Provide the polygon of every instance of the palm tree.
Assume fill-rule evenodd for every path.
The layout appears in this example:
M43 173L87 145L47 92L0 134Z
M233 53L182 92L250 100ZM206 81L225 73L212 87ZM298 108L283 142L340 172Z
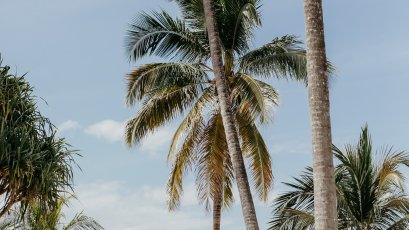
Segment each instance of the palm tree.
M128 85L127 104L131 106L139 101L143 101L143 106L135 117L127 123L126 141L130 146L139 143L142 138L179 115L186 115L175 134L170 149L168 159L172 166L172 170L168 185L169 199L169 208L174 210L179 204L179 199L182 192L182 178L191 167L196 165L199 196L200 200L209 206L209 201L213 200L214 221L216 230L220 222L220 203L227 207L231 202L231 188L233 177L233 159L228 148L225 130L216 79L212 77L215 71L206 64L211 56L204 19L203 1L176 1L182 10L182 19L174 19L165 12L155 12L151 15L141 13L132 24L128 33L128 51L132 60L152 55L171 59L172 62L147 64L139 67L128 75ZM266 201L272 180L270 157L257 127L258 123L263 124L269 120L271 106L277 104L277 94L271 86L255 78L272 76L299 80L305 82L305 52L298 46L299 42L292 36L277 38L262 47L249 51L249 43L252 37L252 30L260 23L258 13L259 1L244 1L230 0L216 6L221 41L223 45L223 66L227 76L228 92L234 124L238 129L238 134L242 142L241 148L243 155L251 160L251 168L256 188L261 198Z
M35 98L32 94L33 88L25 81L24 77L18 77L8 73L10 67L6 66L2 67L0 62L0 155L0 195L3 200L1 206L0 213L0 217L4 215L12 208L14 204L18 203L24 213L30 202L37 201L42 208L53 206L57 204L61 191L70 191L72 182L72 165L75 164L73 157L76 153L69 149L69 145L65 143L64 139L58 138L55 135L54 127L47 118L43 117L37 109Z
M67 198L61 198L58 202L57 206L51 208L47 210L43 210L37 202L30 203L29 207L27 211L21 219L18 214L9 216L8 220L3 222L0 226L4 226L3 230L18 230L22 229L39 230L59 230L57 229L66 230L102 230L104 229L97 221L92 218L85 215L81 212L75 215L72 220L65 224L60 221L65 217L62 211L64 206L68 200Z
M314 171L315 205L315 225L317 230L337 229L336 196L336 187L335 185L333 159L331 152L332 141L331 136L330 108L328 82L326 56L324 34L322 0L304 0L304 10L306 30L307 50L308 95L312 130L313 164Z
M222 121L223 122L227 143L227 147L230 154L239 192L245 224L247 229L259 230L256 213L248 180L240 145L238 134L235 125L230 98L228 91L228 84L226 79L229 73L225 71L223 63L222 45L220 40L214 4L214 0L203 0L203 4L205 17L206 27L207 30L211 56L214 72L217 92ZM232 63L225 63L228 65Z
M357 146L347 145L343 151L334 146L333 153L340 163L336 166L335 177L337 188L339 229L348 229L399 230L409 229L409 198L404 188L405 179L398 167L403 166L409 166L409 155L405 152L395 152L390 148L385 149L380 164L376 164L373 158L372 144L367 127L363 127ZM312 168L307 168L306 172L298 178L294 178L296 182L284 183L293 190L280 195L275 201L274 216L269 229L313 229L315 224L314 217L314 197L315 199Z

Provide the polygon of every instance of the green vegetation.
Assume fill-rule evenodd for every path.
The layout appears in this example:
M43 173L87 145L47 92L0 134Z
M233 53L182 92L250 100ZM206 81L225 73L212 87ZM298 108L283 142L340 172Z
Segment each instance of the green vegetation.
M409 155L405 152L396 152L389 148L382 151L383 159L378 163L374 160L371 140L367 127L364 127L357 145L347 145L343 151L334 146L333 151L335 157L340 163L336 166L335 175L337 190L338 215L339 229L370 229L383 230L387 229L402 230L409 228L409 198L404 188L405 184L405 178L402 171L400 171L400 166L409 166ZM284 183L293 190L280 195L274 202L273 218L269 229L314 229L314 200L312 170L310 166L300 177L294 178L295 182Z
M77 154L69 148L64 139L56 137L56 132L51 122L38 111L33 93L33 89L24 78L9 74L9 66L1 66L0 71L0 184L0 194L5 198L0 213L2 217L14 204L19 203L23 212L27 208L30 202L37 201L41 208L53 207L56 206L61 196L61 191L71 191L72 179L72 168L75 163L73 157Z
M182 12L182 19L172 18L167 12L154 12L150 14L139 14L130 27L128 34L128 53L133 61L151 55L171 59L167 62L147 64L139 67L128 75L128 84L127 105L132 106L141 100L143 105L136 116L128 122L126 132L126 141L130 146L139 143L143 137L177 117L185 116L174 135L167 159L172 166L168 187L170 198L168 205L171 210L177 207L183 190L182 183L183 176L192 168L196 168L199 199L209 207L210 201L219 199L227 207L232 203L232 182L234 177L232 163L227 147L226 137L221 115L212 68L207 65L210 54L206 31L204 25L204 16L201 10L203 6L200 1L176 1ZM305 52L299 46L300 42L292 36L281 37L255 50L249 50L253 29L260 25L258 1L225 1L226 4L218 4L216 8L221 40L223 44L224 64L235 122L238 129L243 155L250 160L251 170L255 187L260 198L266 201L273 179L271 169L270 157L263 139L258 130L258 125L266 124L271 116L271 108L277 104L278 96L274 88L255 77L266 78L273 77L299 80L305 83Z
M129 147L135 147L146 137L175 120L179 122L170 144L167 159L171 168L167 185L168 209L173 211L180 207L184 189L183 185L186 175L194 172L199 203L213 212L213 230L220 230L222 210L231 207L234 201L232 184L237 183L246 230L259 230L250 184L260 200L267 203L272 188L273 180L271 157L260 129L272 120L273 112L279 103L279 96L270 79L290 80L307 84L311 126L313 164L291 182L284 183L289 189L274 200L272 217L269 223L269 230L325 230L344 229L373 230L409 230L409 200L403 168L409 167L409 153L386 148L381 151L379 162L375 157L367 125L363 127L357 144L347 145L342 150L332 145L328 75L333 69L326 57L322 10L322 0L304 0L307 52L301 46L302 42L292 35L278 37L259 47L252 47L255 30L261 27L261 0L173 0L179 9L180 17L174 17L164 10L138 14L130 24L126 39L127 54L132 63L154 57L163 61L139 65L127 75L126 105L130 107L140 105L138 112L126 125L125 140ZM0 56L0 230L99 230L104 229L97 221L80 212L65 224L63 210L68 201L66 197L74 197L73 171L77 166L74 158L80 155L62 138L57 135L57 128L39 110L33 88L25 78L11 73L9 66L3 66ZM115 197L110 202L117 204L123 201ZM111 132L111 127L103 127L104 131ZM246 168L252 176L248 180ZM334 171L333 156L337 163ZM143 209L138 207L136 213Z
M75 215L72 220L65 224L61 222L64 217L62 210L64 206L69 200L65 198L61 198L58 202L57 206L51 208L45 211L41 209L38 203L36 202L30 204L30 207L27 211L22 217L17 214L8 216L2 224L0 228L2 230L22 230L26 229L35 230L101 230L105 229L92 218L85 215L82 212Z
M52 123L39 112L36 103L36 98L33 94L33 89L23 77L10 74L8 66L2 66L0 62L0 193L2 200L0 216L4 218L13 208L18 209L18 216L24 216L23 220L19 218L10 222L5 220L2 227L6 229L11 224L14 230L18 225L22 229L57 229L58 221L61 216L62 201L63 196L73 192L72 188L73 176L74 157L78 155L76 151L73 151L63 138L57 137L55 128ZM88 217L79 214L64 229L102 229ZM29 228L21 223L25 218L28 222Z

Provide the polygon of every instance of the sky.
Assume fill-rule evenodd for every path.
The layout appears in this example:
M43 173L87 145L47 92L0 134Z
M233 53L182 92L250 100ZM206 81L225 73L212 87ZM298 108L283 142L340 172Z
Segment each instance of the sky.
M172 123L150 136L138 147L128 148L123 142L123 131L125 122L136 114L138 107L130 108L125 106L125 74L142 63L148 63L152 58L130 63L125 53L124 39L128 25L138 12L164 9L173 15L179 15L176 6L169 0L76 0L66 1L44 0L29 1L23 0L0 0L0 51L4 64L8 65L18 74L27 73L26 78L35 88L35 94L47 101L38 100L39 110L59 127L59 135L65 138L83 156L76 158L82 170L75 169L75 191L79 201L72 201L70 207L66 209L67 218L80 211L95 218L108 230L153 230L157 229L180 230L198 230L211 228L211 214L206 212L197 202L193 178L187 176L181 208L173 213L167 212L165 188L169 173L166 157L169 142L178 121ZM408 149L409 81L407 66L409 62L409 31L407 27L409 2L404 0L389 1L373 0L324 1L324 14L327 56L338 69L330 84L333 142L339 146L356 141L362 126L368 124L376 148L391 146L398 150ZM299 83L274 80L270 82L280 93L280 106L276 109L273 122L262 130L273 160L274 187L267 204L256 200L257 213L261 229L266 229L271 213L272 199L287 188L281 184L300 174L311 162L310 127L306 87ZM263 0L263 26L256 32L254 48L266 43L278 36L293 34L305 41L302 0ZM229 230L244 229L237 192L235 206L222 214L222 229Z

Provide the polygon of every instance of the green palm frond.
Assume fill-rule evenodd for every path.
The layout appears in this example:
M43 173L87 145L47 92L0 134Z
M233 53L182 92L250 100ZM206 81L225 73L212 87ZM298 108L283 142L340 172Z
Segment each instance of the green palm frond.
M127 36L127 51L133 61L148 55L155 55L161 57L170 57L176 60L194 61L205 60L209 58L208 44L199 38L204 36L204 31L192 31L188 29L183 21L179 19L173 19L167 12L158 12L153 11L151 15L145 13L139 14L130 26Z
M236 55L241 55L248 51L250 42L253 38L253 32L256 27L261 25L260 14L259 9L260 5L260 1L250 0L221 0L217 2L215 10L218 23L218 29L223 46L226 51L235 51Z
M182 17L191 28L196 31L201 31L201 30L205 31L204 11L203 4L203 0L173 0L176 2L180 9L182 14ZM206 37L207 40L207 33L204 33Z
M186 108L190 107L196 100L199 94L199 90L197 85L188 85L182 87L172 86L155 90L144 104L140 111L138 113L136 117L127 122L125 134L126 136L126 143L131 146L139 143L144 136L150 132L153 132L155 129L176 117L184 112Z
M209 79L207 73L213 70L204 65L210 56L202 0L174 0L180 8L181 19L175 19L165 12L154 12L150 14L142 14L132 23L128 36L127 48L132 60L152 55L176 61L172 63L157 63L141 66L128 75L128 85L127 104L131 106L142 100L143 106L134 119L128 122L126 132L126 142L131 145L136 144L145 136L177 116L186 115L173 137L168 156L168 161L171 165L171 173L168 183L167 190L169 197L168 206L172 211L179 206L180 197L183 192L183 177L192 167L196 167L199 198L205 204L216 197L215 191L222 192L224 207L230 206L233 199L232 191L233 175L232 165L222 138L218 109L217 93L214 86L214 79ZM281 77L305 81L305 51L299 47L299 42L292 36L279 38L257 50L249 52L254 29L261 25L260 14L261 0L215 0L216 18L222 45L223 62L229 84L229 90L233 106L232 111L243 121L236 120L236 125L243 128L240 135L250 163L256 189L262 200L266 200L273 178L271 171L271 161L265 144L256 126L257 122L264 124L271 119L272 110L278 103L278 93L268 84L253 78L259 75L265 77L272 74Z
M402 186L405 180L400 169L401 166L408 166L408 155L404 152L395 152L390 149L383 152L384 158L379 165L375 164L372 155L372 143L368 130L368 126L363 126L359 140L356 145L346 145L345 150L341 150L333 145L333 153L340 163L336 166L335 175L337 190L337 200L339 229L373 229L377 230L392 229L404 230L409 228L408 214L409 212L409 198ZM277 198L272 221L270 223L271 229L293 229L287 226L296 226L298 222L297 218L288 209L304 212L313 213L314 208L313 199L313 192L312 169L310 168L308 173L295 178L296 183L284 183L293 189L291 191L284 193ZM289 224L285 224L289 218ZM296 229L302 229L299 225ZM301 224L306 222L302 219Z
M239 127L239 135L242 141L242 151L245 157L250 160L250 169L256 190L261 200L266 201L268 200L268 195L272 187L273 179L270 155L264 140L258 130L257 126L253 123L239 117L237 118Z
M239 59L239 72L243 72L252 75L264 77L268 77L273 76L278 78L293 79L306 82L306 55L305 50L300 47L301 42L294 36L288 36L290 35L276 38L271 42L259 48L249 52Z
M82 211L81 213L76 214L72 220L62 229L64 230L102 230L104 229L94 218L84 215Z
M268 122L271 118L271 112L274 107L278 105L279 101L278 94L273 87L261 81L255 79L248 75L244 74L240 74L235 78L234 87L232 91L232 96L233 106L237 112L248 117L248 119L253 120L258 120L262 123Z
M245 53L249 48L249 43L253 36L253 30L261 24L259 8L260 8L260 0L217 0L215 3L215 8L218 25L218 29L223 47L225 51L229 50L234 51L239 55ZM205 31L203 3L201 0L175 0L181 9L183 19L186 20L188 25L196 31ZM207 42L207 37L201 37L205 42Z
M354 147L350 145L345 148L345 153L338 157L337 158L341 161L343 170L346 170L349 176L344 179L343 194L349 198L346 201L352 214L356 220L362 222L370 217L371 210L373 210L376 199L376 187L373 186L374 182L374 170L372 156L372 145L367 126L365 126L362 130L358 144ZM355 207L361 207L358 209Z
M313 213L306 211L299 210L295 209L288 208L284 210L283 211L284 215L277 217L275 217L270 223L269 221L270 226L268 230L307 230L314 229L314 217Z
M277 211L286 209L290 208L299 210L303 210L307 211L312 212L313 208L313 195L314 189L313 185L312 168L308 167L304 173L298 178L293 178L296 182L285 182L284 184L292 188L292 191L286 192L279 196L276 200L275 210Z
M201 84L206 84L209 80L202 64L178 63L155 63L151 64L147 64L138 68L127 75L128 86L126 100L128 105L134 105L137 101L141 100L152 91L165 87L174 86L184 86L190 84L196 85L200 88Z

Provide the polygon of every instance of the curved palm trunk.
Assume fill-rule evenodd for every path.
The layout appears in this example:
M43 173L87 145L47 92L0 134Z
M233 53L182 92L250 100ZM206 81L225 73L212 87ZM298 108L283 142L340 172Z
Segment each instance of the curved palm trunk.
M330 112L328 81L326 63L322 6L322 0L304 0L304 8L307 43L307 62L308 84L308 92L312 131L313 160L314 192L314 202L315 230L337 230L336 188L335 185L333 159L331 147L332 145L331 135Z
M259 230L258 226L256 214L249 185L239 141L237 132L231 110L231 104L229 96L223 67L221 46L215 16L213 0L203 0L204 10L207 29L212 60L216 81L216 85L223 124L225 129L228 148L231 157L240 197L245 224L248 230Z
M221 193L217 193L217 196L213 198L213 229L216 230L220 230L221 220L221 216L222 202Z

